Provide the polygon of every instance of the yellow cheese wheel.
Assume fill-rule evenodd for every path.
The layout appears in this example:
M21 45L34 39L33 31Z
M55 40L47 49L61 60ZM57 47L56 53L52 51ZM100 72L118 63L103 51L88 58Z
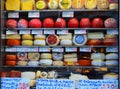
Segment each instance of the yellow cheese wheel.
M71 7L72 1L70 0L59 0L59 7L64 10L72 8Z
M41 10L46 8L46 2L43 0L38 0L36 3L36 9Z
M33 41L31 40L22 40L22 45L25 46L32 46L33 45Z
M27 65L27 61L18 61L17 64L19 66L26 66Z
M49 53L42 53L41 55L41 59L51 59L52 57L53 56Z
M35 61L39 60L40 56L40 54L38 53L28 53L28 59L31 61Z
M18 34L8 34L10 35L6 35L6 39L21 39L21 36Z
M21 0L21 10L33 10L34 8L34 0Z
M97 4L97 0L85 0L85 8L89 9L93 9L96 8Z
M85 1L86 0L72 0L72 8L75 9L80 9L84 7Z
M109 1L107 0L97 0L97 5L98 9L108 9L109 5Z
M33 35L29 34L24 34L23 36L22 34L22 39L25 40L32 40L33 39Z

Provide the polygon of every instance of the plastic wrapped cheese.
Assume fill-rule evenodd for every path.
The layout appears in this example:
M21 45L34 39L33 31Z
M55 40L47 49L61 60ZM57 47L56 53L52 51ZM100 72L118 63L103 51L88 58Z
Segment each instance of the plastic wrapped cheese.
M72 44L72 40L66 39L64 39L60 41L60 44L64 46L71 46Z
M94 60L90 63L94 66L104 66L105 64L106 63L102 60Z
M21 0L21 10L33 10L34 8L34 0Z
M104 35L103 32L92 32L88 33L87 37L89 38L87 39L104 39Z
M41 59L51 59L52 57L53 56L49 53L41 53Z
M110 53L106 54L105 58L108 60L113 59L118 59L118 54L116 53Z
M103 75L103 79L107 79L114 80L118 80L118 74L114 73L108 73Z
M35 72L29 71L25 71L27 72L22 72L21 74L21 78L26 78L31 79L35 79Z
M67 33L69 34L65 34L59 35L59 39L61 40L64 39L62 40L68 39L72 39L72 33Z
M53 66L63 66L64 65L63 61L53 61Z
M69 53L71 54L66 54L65 53L64 58L73 58L77 57L77 54L75 53Z
M63 58L63 54L61 53L54 53L52 54L53 60L58 61L62 60Z
M40 56L40 54L36 52L32 53L34 52L30 53L28 53L28 59L32 61L36 61L39 60Z
M39 64L39 62L37 61L29 61L28 64L28 66L38 66Z
M51 66L52 64L52 60L48 59L41 59L40 61L40 65L45 66Z
M6 35L6 39L21 39L21 36L18 34L8 34L10 35Z
M27 61L18 61L17 64L19 66L27 66Z
M105 59L105 54L103 53L92 53L91 56L92 61L93 60L97 60L95 59L100 60L98 59L103 60Z
M64 61L67 62L77 62L79 60L76 58L65 58Z
M44 35L40 35L36 34L38 35L34 35L34 39L37 40L45 40L46 36Z
M45 40L34 40L34 45L39 46L45 46L46 44Z

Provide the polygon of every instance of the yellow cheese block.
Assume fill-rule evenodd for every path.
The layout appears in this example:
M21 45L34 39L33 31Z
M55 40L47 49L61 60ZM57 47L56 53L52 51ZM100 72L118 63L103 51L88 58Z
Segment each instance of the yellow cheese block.
M20 0L6 0L5 6L6 8L6 10L20 10Z
M21 10L33 10L34 6L34 0L21 0Z

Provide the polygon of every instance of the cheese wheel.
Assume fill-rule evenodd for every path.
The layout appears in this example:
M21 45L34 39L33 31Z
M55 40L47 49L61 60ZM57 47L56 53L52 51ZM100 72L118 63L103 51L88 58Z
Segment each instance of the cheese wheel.
M16 39L8 39L7 42L7 46L19 46L20 44L20 40Z
M59 39L57 35L52 34L50 35L46 38L46 40L47 44L51 46L55 46L59 44Z
M49 53L41 53L41 59L51 59L52 57L53 56Z
M113 34L109 34L105 35L105 38L117 38L117 36Z
M34 40L34 45L39 46L45 46L46 44L45 40Z
M71 8L72 2L71 0L59 0L59 6L62 10L66 10Z
M36 80L31 79L30 82L30 87L32 87L36 85Z
M108 73L103 75L103 79L107 79L114 80L118 80L118 74L114 73Z
M109 9L112 10L118 10L118 3L113 3L109 4Z
M65 40L61 40L60 43L60 45L67 46L71 46L72 44L72 40L66 39Z
M91 66L91 60L85 59L81 59L79 60L78 61L79 65L82 66Z
M52 60L47 59L44 59L40 60L40 65L45 66L51 66L52 64Z
M71 54L66 54L65 53L64 58L73 58L77 57L77 54L75 53L69 53Z
M46 7L46 2L43 0L38 0L36 3L36 8L39 10L45 9Z
M6 39L21 39L21 38L20 34L8 34L10 35L6 35Z
M16 55L8 54L6 56L6 60L9 61L16 61L17 60L17 56Z
M64 64L66 66L75 66L79 64L76 62L69 61L65 61Z
M97 0L97 5L98 9L108 9L109 5L109 1L107 0Z
M91 65L96 66L104 66L105 64L106 63L102 60L93 60L91 63Z
M36 34L38 35L34 35L34 39L37 40L45 40L46 36L44 35L40 35Z
M22 34L22 39L25 40L33 40L33 35L29 34L24 34L23 36Z
M27 53L23 52L19 52L18 54L17 52L17 56L18 60L19 60L23 61L28 60L27 57Z
M92 53L91 55L91 59L94 60L104 60L105 58L105 54L103 53Z
M63 64L64 66L63 61L53 61L53 66L63 66Z
M47 78L48 74L48 73L43 71L42 73L41 71L40 78Z
M15 66L16 65L16 61L6 61L6 65L9 66Z
M39 60L40 56L40 54L38 53L28 53L28 59L31 61L35 61Z
M33 45L33 41L31 40L22 40L22 45L25 46L32 46Z
M40 78L41 71L37 71L36 74L36 78Z
M105 58L107 59L105 60L117 59L119 58L117 53L110 53L106 54Z
M78 46L82 46L86 44L87 40L87 36L85 35L79 34L81 35L74 35L73 39L73 43Z
M79 60L76 58L65 58L64 61L67 62L77 62Z
M97 0L85 0L85 8L89 9L93 9L96 8L97 4Z
M27 66L27 61L18 61L17 64L19 66Z
M29 61L28 64L28 66L38 66L39 64L39 62L37 61Z
M20 78L21 76L21 72L19 71L15 71L13 70L9 72L9 77L16 78Z
M62 60L63 58L63 54L61 53L54 53L52 54L53 60L58 61Z
M104 35L103 32L92 32L88 33L87 37L89 38L87 39L104 39Z
M21 74L21 78L26 78L31 79L35 79L35 72L29 71L25 72L22 72Z
M48 8L51 9L57 9L58 7L58 2L55 0L50 0L48 3Z
M105 61L105 65L108 66L118 66L118 60L110 60L108 61L109 60Z
M84 7L85 1L86 0L72 0L72 8L75 9L80 9Z
M72 38L72 33L67 33L69 34L65 34L59 35L59 39L62 40L63 38L63 40L67 39L71 40Z

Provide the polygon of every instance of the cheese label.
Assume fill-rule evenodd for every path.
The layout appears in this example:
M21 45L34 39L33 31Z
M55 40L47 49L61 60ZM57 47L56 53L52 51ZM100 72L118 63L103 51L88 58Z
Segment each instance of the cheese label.
M40 13L38 12L29 12L28 14L28 18L39 18L40 17Z
M50 52L50 48L48 47L40 47L39 50L39 52Z
M81 47L79 51L82 52L91 52L92 48L91 50L91 47Z
M38 48L36 47L34 48L30 47L28 48L25 47L21 48L16 48L16 51L19 52L38 52Z
M86 30L84 29L82 30L74 30L74 34L86 34Z
M55 30L50 30L52 29L46 30L48 29L44 30L44 34L55 34Z
M62 48L52 48L52 52L63 52L65 50Z
M22 78L1 78L1 89L30 89L30 79Z
M74 12L70 11L68 11L64 12L66 11L62 12L62 17L74 17Z
M77 48L75 47L67 47L65 48L66 52L77 52Z
M107 47L106 50L106 52L118 52L118 48L116 47Z
M108 29L107 32L107 34L118 34L118 30L116 29Z
M14 48L6 48L5 51L8 52L16 52L16 48L12 47Z
M19 12L9 12L8 14L8 18L19 18Z
M33 28L32 33L33 34L43 34L43 31L41 30L34 30Z
M36 89L75 89L75 81L74 80L62 79L36 79Z
M19 52L26 52L27 49L25 48L16 48L16 51Z
M32 32L29 30L21 30L20 29L19 34L30 34Z
M11 30L13 31L9 30L5 32L7 33L5 34L17 34L18 33L17 30Z
M78 89L118 89L118 80L79 80L78 83Z
M65 29L61 30L57 30L57 34L68 34L68 30L63 30Z

